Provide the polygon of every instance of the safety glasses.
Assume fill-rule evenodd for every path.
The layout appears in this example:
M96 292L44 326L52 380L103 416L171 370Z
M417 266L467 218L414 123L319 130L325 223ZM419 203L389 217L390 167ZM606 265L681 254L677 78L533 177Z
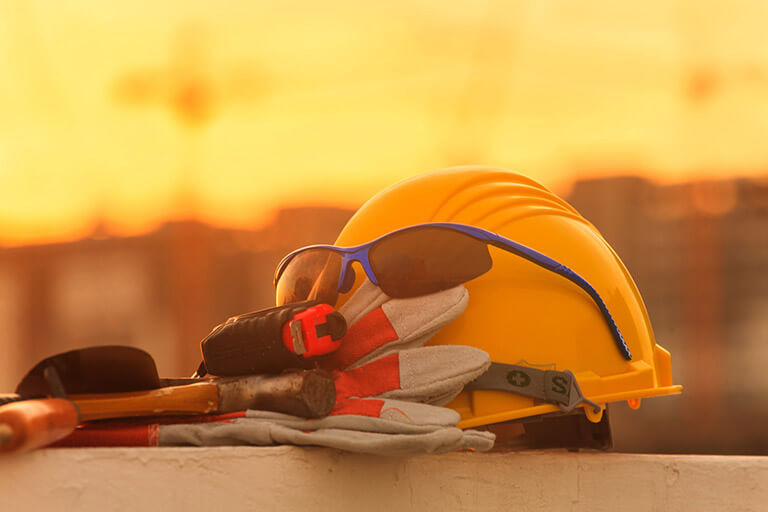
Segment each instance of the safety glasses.
M329 245L312 245L292 251L277 266L274 281L276 288L278 305L311 299L332 305L336 304L339 294L350 291L355 281L355 273L350 264L357 262L362 266L369 280L391 298L406 298L430 294L449 289L478 277L491 269L493 263L488 249L490 245L514 254L567 279L581 288L592 298L602 314L622 355L629 360L632 356L615 322L597 291L581 276L566 266L531 248L499 235L473 226L455 223L427 223L407 227L389 233L370 242L354 247L340 247Z

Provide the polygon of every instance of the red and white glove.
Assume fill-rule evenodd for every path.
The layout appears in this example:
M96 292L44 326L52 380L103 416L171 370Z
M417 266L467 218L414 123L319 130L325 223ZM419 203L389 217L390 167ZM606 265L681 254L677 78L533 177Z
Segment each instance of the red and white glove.
M468 300L468 292L462 286L430 295L406 299L392 299L367 280L340 309L350 326L339 350L319 361L319 366L333 372L337 389L336 405L328 417L317 419L306 419L280 413L250 410L244 413L215 418L207 418L205 422L133 426L131 432L145 428L151 445L270 445L285 444L326 446L355 452L402 456L426 453L441 453L466 448L484 451L493 447L494 435L488 432L457 429L459 415L453 410L439 406L447 403L462 390L464 385L486 371L490 364L490 357L479 349L463 346L423 346L433 335L463 312ZM87 427L78 432L80 436L105 436L97 427ZM118 435L121 431L112 426L108 428Z

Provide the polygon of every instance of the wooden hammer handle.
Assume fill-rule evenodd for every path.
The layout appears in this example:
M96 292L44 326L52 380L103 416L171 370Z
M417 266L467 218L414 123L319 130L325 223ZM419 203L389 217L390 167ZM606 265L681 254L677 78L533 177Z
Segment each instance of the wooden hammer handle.
M160 415L195 414L206 414L218 411L218 395L216 385L206 382L185 385L161 388L143 391L116 393L71 395L69 398L78 406L81 416L81 421L89 421L105 419Z
M79 407L82 421L143 416L191 414L223 413L253 409L279 412L307 418L320 418L330 413L335 403L335 386L331 375L321 370L302 370L273 375L252 375L236 377L204 379L190 384L166 387L145 391L105 394L71 395L70 399Z
M76 406L68 400L56 398L19 401L0 406L0 453L27 451L44 446L64 438L74 430L79 422L79 414Z

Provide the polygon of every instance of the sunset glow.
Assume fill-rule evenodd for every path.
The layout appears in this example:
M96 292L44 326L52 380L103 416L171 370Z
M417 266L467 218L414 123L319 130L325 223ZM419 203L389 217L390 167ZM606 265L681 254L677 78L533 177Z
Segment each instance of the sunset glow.
M261 226L280 205L357 205L386 185L429 169L478 162L522 171L558 190L576 178L595 174L638 173L663 181L766 173L768 166L768 45L764 44L768 4L744 1L619 3L603 0L583 5L570 2L391 2L381 3L292 1L269 4L246 2L104 2L91 0L0 2L0 245L13 245L71 239L89 234L98 223L114 234L138 234L170 218L193 216L220 226Z

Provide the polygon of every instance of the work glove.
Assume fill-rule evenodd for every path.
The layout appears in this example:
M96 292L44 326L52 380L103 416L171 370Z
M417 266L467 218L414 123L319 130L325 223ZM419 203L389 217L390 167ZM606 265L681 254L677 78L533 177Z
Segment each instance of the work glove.
M493 447L494 435L488 432L457 429L459 414L442 406L462 391L464 385L486 371L490 364L490 357L479 349L463 346L423 346L433 335L463 312L468 300L468 292L461 286L434 294L409 299L392 299L367 280L340 309L350 327L338 351L317 361L319 366L333 373L337 391L336 404L329 416L319 419L307 419L280 413L250 410L241 415L207 418L204 422L155 425L151 435L158 445L271 445L284 444L325 446L353 452L401 456L428 453L441 453L467 448L483 451Z

